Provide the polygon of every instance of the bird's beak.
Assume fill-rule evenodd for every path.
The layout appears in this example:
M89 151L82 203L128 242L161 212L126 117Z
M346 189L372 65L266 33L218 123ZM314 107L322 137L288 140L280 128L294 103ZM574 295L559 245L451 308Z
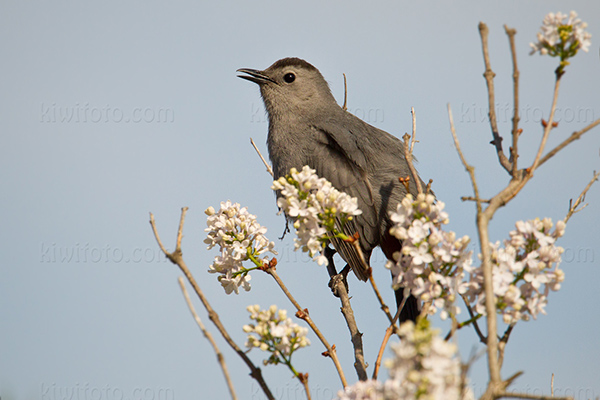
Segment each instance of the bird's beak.
M260 85L266 83L278 83L268 76L263 72L258 70L245 68L242 68L235 71L246 74L248 75L236 75L239 77L251 81Z

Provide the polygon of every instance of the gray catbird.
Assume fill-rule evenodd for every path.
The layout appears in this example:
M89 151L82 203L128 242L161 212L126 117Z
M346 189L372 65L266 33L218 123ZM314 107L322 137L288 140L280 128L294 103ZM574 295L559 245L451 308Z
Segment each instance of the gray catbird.
M404 156L404 144L397 138L364 122L338 105L321 73L311 64L299 58L286 58L278 61L265 70L239 69L240 77L258 84L268 114L269 124L267 144L275 178L285 176L293 166L300 171L305 164L316 170L318 175L327 179L339 190L358 198L358 205L362 212L352 223L345 226L346 233L351 235L358 231L360 245L367 261L375 247L379 245L388 259L393 259L393 253L401 249L401 243L388 233L392 223L388 213L395 209L407 193L399 178L411 175ZM332 240L334 247L351 267L357 277L364 281L368 279L368 269L360 261L352 244L338 240ZM400 315L400 321L415 320L420 308L415 297L410 295ZM403 288L396 290L397 305L401 304L403 297ZM415 184L410 184L411 193L416 196Z

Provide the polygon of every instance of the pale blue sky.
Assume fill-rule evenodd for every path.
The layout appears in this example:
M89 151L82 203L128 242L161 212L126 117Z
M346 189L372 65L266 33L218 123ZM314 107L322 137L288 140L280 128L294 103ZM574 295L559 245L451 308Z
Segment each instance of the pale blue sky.
M266 225L281 254L278 271L332 343L336 343L347 377L355 381L349 336L336 299L329 294L327 271L292 251L291 235L279 242L284 219L277 215L268 175L248 142L252 136L264 154L267 125L257 87L236 77L236 68L265 68L280 57L299 56L314 64L325 76L339 102L343 101L343 72L348 76L348 109L377 127L399 136L410 130L410 106L417 112L419 172L425 180L433 178L436 195L447 204L453 231L475 237L473 204L460 202L460 196L471 194L470 185L452 144L445 107L450 102L466 158L475 166L483 197L493 196L508 181L491 148L478 21L489 24L491 61L495 72L500 131L507 138L510 127L511 65L503 23L516 28L521 82L522 125L521 163L531 162L541 134L539 118L548 116L556 60L527 54L546 12L577 10L593 35L591 51L575 58L563 79L557 117L561 119L549 142L550 146L600 116L600 61L600 3L592 1L537 1L525 2L338 2L147 2L5 1L0 4L0 164L1 196L0 229L0 396L2 400L59 399L60 391L75 390L82 398L157 398L166 391L176 399L227 398L227 390L213 353L189 314L177 284L178 270L160 255L148 223L148 212L154 212L163 241L172 248L181 206L190 206L183 244L184 257L235 340L243 346L248 303L293 309L266 274L253 274L252 292L226 296L213 275L205 273L216 252L204 250L205 208L228 199L242 203ZM600 290L600 185L588 192L589 208L574 216L562 241L566 279L562 289L550 296L547 314L516 327L507 348L503 377L524 370L513 389L548 395L553 372L557 394L571 394L580 399L600 397ZM598 128L546 163L517 199L497 213L490 231L494 241L505 238L516 220L539 217L564 218L570 198L576 197L600 165ZM386 323L369 287L350 277L350 288L357 321L364 334L366 360L373 366ZM296 355L296 369L309 373L314 400L329 399L339 388L339 381L316 338L311 336L314 345ZM263 399L245 366L217 335L241 399ZM299 399L301 392L286 369L269 365L262 370L278 399ZM393 303L388 274L379 253L373 267L388 302ZM470 374L477 395L486 383L486 365L476 362ZM474 333L467 330L458 336L464 357L478 347ZM259 365L265 354L255 350L249 356ZM200 315L216 335L199 303Z

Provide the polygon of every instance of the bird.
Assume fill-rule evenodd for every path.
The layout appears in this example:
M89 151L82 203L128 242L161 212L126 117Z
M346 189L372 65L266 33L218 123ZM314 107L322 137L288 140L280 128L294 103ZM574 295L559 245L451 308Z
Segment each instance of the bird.
M333 238L331 242L335 249L349 266L359 280L366 281L370 273L370 258L374 249L379 246L388 260L394 260L393 254L401 250L401 242L388 232L393 224L389 215L408 193L405 185L398 179L411 175L404 153L404 144L396 137L365 122L340 106L335 99L327 82L317 68L305 60L294 57L280 59L264 70L245 68L238 69L239 77L258 84L268 117L267 147L275 180L288 174L291 168L301 169L306 165L315 170L318 176L326 178L337 189L357 198L359 209L363 212L342 228L349 237L358 232L358 240L366 263L362 261L354 246L347 242ZM409 295L400 313L399 319L401 323L408 320L415 321L420 312L420 303L413 295ZM395 289L396 304L399 308L404 298L404 288ZM410 184L409 190L413 196L417 195L416 185Z

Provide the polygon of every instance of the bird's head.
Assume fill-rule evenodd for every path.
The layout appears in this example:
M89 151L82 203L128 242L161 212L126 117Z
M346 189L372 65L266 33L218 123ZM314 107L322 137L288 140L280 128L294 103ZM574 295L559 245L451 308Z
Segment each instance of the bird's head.
M332 104L337 105L327 83L317 68L302 59L296 58L285 58L276 62L263 71L253 69L241 68L236 71L245 75L238 75L238 77L251 81L259 85L265 106L271 118L291 115L302 116L308 116Z

